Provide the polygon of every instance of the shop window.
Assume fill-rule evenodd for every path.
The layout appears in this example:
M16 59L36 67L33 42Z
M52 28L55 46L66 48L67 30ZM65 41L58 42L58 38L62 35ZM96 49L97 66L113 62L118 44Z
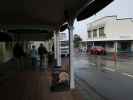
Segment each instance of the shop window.
M91 31L88 31L88 38L91 38Z
M93 32L93 37L97 37L97 29L94 29Z
M101 27L100 29L99 27L99 37L105 37L104 28L105 27Z

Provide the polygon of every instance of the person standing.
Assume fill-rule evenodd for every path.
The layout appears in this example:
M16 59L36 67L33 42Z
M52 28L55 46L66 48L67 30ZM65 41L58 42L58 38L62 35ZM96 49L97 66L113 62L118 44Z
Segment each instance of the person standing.
M22 67L23 69L24 65L23 59L24 53L23 47L20 43L16 43L13 48L13 55L17 63L17 68L19 71L19 67Z
M41 43L38 49L38 53L40 58L40 66L41 68L44 62L45 62L46 65L46 57L47 51L45 47L44 47L42 43Z
M35 46L36 45L33 45L31 51L31 53L32 63L33 68L34 70L37 64L37 54L38 54L36 49Z

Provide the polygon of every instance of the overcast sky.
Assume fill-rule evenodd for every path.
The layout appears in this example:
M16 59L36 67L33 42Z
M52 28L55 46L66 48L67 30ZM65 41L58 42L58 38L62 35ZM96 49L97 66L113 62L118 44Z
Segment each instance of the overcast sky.
M99 12L95 15L94 15L91 17L83 21L79 22L75 21L74 28L74 34L79 34L83 40L86 40L87 34L87 24L97 19L102 17L107 16L117 15L119 19L120 18L133 18L133 0L114 0L113 2Z

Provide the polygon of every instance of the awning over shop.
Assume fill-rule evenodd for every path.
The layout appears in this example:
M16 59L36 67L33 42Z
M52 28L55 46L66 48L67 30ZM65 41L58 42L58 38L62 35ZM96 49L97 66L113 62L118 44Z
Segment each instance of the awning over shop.
M78 15L77 20L80 21L85 19L93 15L94 14L95 14L102 9L112 2L114 0L92 0L92 2L88 4L88 6L87 7L82 10L84 11L80 11L82 12Z
M51 39L53 35L53 33L47 30L41 29L11 29L7 31L12 32L10 33L14 34L15 38L15 40L25 41L23 40L28 41L32 41L30 40L35 41L43 41Z

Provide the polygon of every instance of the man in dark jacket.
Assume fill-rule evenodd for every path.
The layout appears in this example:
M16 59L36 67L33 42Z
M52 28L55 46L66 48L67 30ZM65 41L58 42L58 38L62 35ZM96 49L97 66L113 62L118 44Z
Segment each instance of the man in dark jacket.
M24 53L23 46L19 43L16 43L13 48L13 55L17 62L18 69L20 67L22 67L23 69L24 65L23 59Z
M47 51L45 47L44 47L42 43L41 43L38 49L38 53L40 57L40 67L42 67L44 61L46 64L46 57Z

